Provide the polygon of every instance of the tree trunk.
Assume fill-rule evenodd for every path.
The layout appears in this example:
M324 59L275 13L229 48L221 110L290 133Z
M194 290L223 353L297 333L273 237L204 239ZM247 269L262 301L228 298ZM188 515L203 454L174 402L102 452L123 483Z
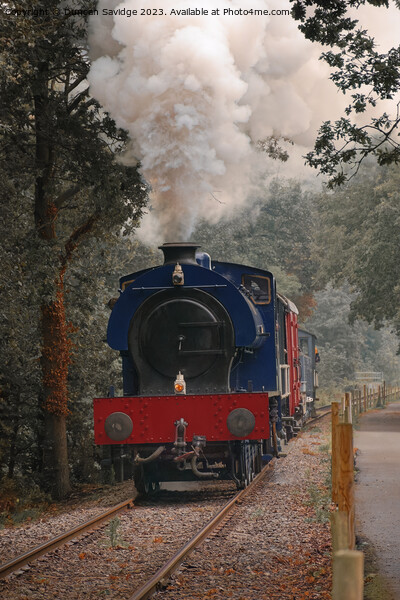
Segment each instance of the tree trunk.
M51 493L54 498L61 499L65 497L71 490L69 474L69 470L67 446L66 416L48 413L46 415L47 446L45 454L45 460L50 460L50 465L47 463L46 470L50 479L48 482Z
M70 359L70 343L64 305L64 280L65 266L61 260L58 280L54 281L55 291L55 300L43 305L41 310L42 346L42 361L46 434L44 457L46 468L50 470L50 487L58 498L64 497L70 490L66 427L66 419L68 412L68 395L67 382ZM50 77L47 63L39 63L38 75L33 92L34 99L36 148L35 211L35 224L38 234L41 238L50 242L56 238L55 224L58 212L53 200L51 188L52 173L54 168L52 119L52 108L49 101L48 85Z
M68 336L68 326L66 319L64 301L64 269L62 269L57 286L56 300L42 307L42 360L43 380L45 397L44 402L44 407L46 414L46 423L47 441L45 455L46 467L50 469L51 482L50 487L58 498L64 497L70 490L66 427L66 418L68 414L68 368L71 361L71 343Z
M10 449L8 465L8 471L7 476L9 479L13 479L16 460L17 451L17 441L19 429L19 417L17 412L15 416L15 421L13 426L11 439L10 444Z

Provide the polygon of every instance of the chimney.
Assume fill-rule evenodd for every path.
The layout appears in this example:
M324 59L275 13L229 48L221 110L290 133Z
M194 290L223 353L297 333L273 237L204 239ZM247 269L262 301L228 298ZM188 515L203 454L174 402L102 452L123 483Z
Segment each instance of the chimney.
M186 264L190 264L198 266L196 259L196 249L200 247L196 244L186 242L180 243L165 243L158 248L163 251L164 257L164 265L169 264L174 264L178 263L182 265Z

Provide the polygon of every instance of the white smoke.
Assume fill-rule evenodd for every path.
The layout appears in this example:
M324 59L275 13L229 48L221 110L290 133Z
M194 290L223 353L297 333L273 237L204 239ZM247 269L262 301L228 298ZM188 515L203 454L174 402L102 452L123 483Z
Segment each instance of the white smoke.
M282 1L252 0L251 4L242 0L204 0L200 2L187 0L164 0L158 3L165 13L161 15L140 15L141 10L153 12L154 2L133 0L100 0L98 7L99 15L92 17L90 41L92 65L89 77L92 95L97 98L120 126L128 130L131 142L123 160L131 165L141 161L141 172L152 188L151 201L152 209L144 219L139 233L143 241L150 243L188 238L199 215L213 221L245 201L254 186L258 185L260 173L266 168L267 158L255 150L255 141L272 135L288 137L301 144L311 143L318 125L328 116L315 93L317 84L319 94L337 96L334 86L328 82L328 70L317 61L319 50L305 40L290 16L221 16L225 8L290 9L290 4ZM209 16L174 16L169 13L197 7L208 10ZM114 10L114 14L103 16L103 9ZM218 7L220 15L211 14ZM129 16L136 9L139 16Z

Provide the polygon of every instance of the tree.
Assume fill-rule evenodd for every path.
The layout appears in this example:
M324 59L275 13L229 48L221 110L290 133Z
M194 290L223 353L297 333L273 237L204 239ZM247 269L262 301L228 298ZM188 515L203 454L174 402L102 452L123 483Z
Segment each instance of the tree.
M2 209L0 216L0 238L3 242L0 246L0 262L1 266L0 281L0 354L1 358L0 373L0 462L3 471L8 478L14 478L22 459L28 472L34 469L39 459L35 437L39 415L37 400L40 388L40 380L38 332L39 327L36 306L32 299L32 289L27 285L26 268L28 260L28 251L25 241L29 236L30 227L25 210L25 199L7 179L6 175L0 166L0 201Z
M376 107L380 100L393 100L400 88L400 47L392 48L386 53L379 53L376 49L375 40L368 35L367 31L357 27L358 21L349 16L349 9L356 8L366 4L388 7L388 0L292 0L292 17L300 23L299 28L307 39L333 48L320 56L333 70L331 79L342 92L353 91L350 103L345 111L345 116L334 122L327 121L322 124L312 152L308 153L306 157L308 163L330 178L328 184L330 188L343 183L355 174L366 157L374 155L379 165L397 164L400 160L400 144L398 140L400 119L399 102L394 108L392 117L384 111L380 116L372 118L365 125L360 125L349 117L367 112L369 107Z
M306 323L306 328L317 336L317 347L322 361L318 367L321 388L341 389L349 381L353 380L355 371L359 369L361 362L361 349L363 345L365 326L359 323L349 325L348 318L352 296L348 288L334 288L329 284L325 289L316 293L316 307L314 313Z
M398 243L400 220L400 174L395 166L379 168L371 163L360 171L360 176L333 193L327 192L320 197L319 202L321 217L316 249L320 262L319 283L322 285L331 280L338 284L349 282L356 295L351 304L350 316L353 321L357 318L362 318L380 328L387 322L391 323L400 336L400 267Z
M28 260L20 264L21 274L30 292L30 299L38 311L36 322L40 331L40 362L41 366L40 409L44 411L46 424L47 460L53 458L55 492L57 496L64 496L69 490L66 421L69 410L68 374L72 358L71 326L66 315L65 279L69 267L83 241L89 236L99 237L112 228L117 231L128 221L132 229L135 225L145 201L146 189L135 168L124 167L115 160L115 154L123 150L126 139L124 132L117 130L114 123L89 94L86 78L89 66L85 44L86 22L84 17L62 12L55 0L34 11L26 0L2 4L1 111L3 125L0 150L5 166L5 176L22 205L21 220L28 224L22 244ZM93 5L89 0L83 0L75 6L86 16ZM13 388L9 373L3 368L3 388Z
M343 392L346 385L353 385L355 371L382 371L387 382L395 384L398 380L398 371L400 364L400 359L395 356L396 336L391 333L387 327L378 332L364 322L359 321L349 324L350 305L354 298L347 285L335 288L329 283L324 290L317 291L315 295L316 305L314 312L305 324L306 328L317 336L317 345L321 360L318 366L319 382L322 392L327 398L331 398L334 393Z
M216 259L240 263L272 271L277 280L279 291L298 303L302 318L306 318L313 303L312 296L313 280L316 269L316 263L312 257L312 241L314 226L314 214L312 196L302 190L301 185L295 181L282 181L274 178L265 191L265 195L251 200L250 205L228 220L224 220L213 226L202 224L195 231L192 236L193 241L201 244L203 249Z

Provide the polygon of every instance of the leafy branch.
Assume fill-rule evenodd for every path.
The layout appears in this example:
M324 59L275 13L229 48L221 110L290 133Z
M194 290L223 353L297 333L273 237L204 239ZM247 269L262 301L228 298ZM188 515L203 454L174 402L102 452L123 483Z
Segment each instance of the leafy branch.
M310 0L290 0L293 4L292 13L293 18L300 22L299 28L308 39L337 49L322 53L321 57L333 70L330 78L343 93L357 89L351 96L351 101L345 110L346 117L342 117L333 124L329 121L324 122L319 131L313 150L306 155L306 162L329 176L328 187L335 187L354 177L366 156L375 156L379 165L396 164L400 161L399 126L399 104L397 104L395 117L391 117L385 112L378 117L369 118L369 123L360 126L350 120L349 115L365 113L369 107L377 107L379 100L393 100L400 88L400 47L392 48L385 54L378 53L375 48L375 40L369 36L367 31L356 27L359 21L348 17L349 8L358 8L367 3L377 6L389 7L387 0L338 0L334 1Z
M362 163L367 156L371 155L375 156L380 166L387 165L393 163L397 164L400 160L400 144L394 137L400 123L400 103L398 103L395 117L391 119L386 113L377 118L372 118L370 124L359 127L355 125L347 118L341 118L333 124L329 121L324 122L319 130L313 151L306 155L307 162L312 166L319 169L321 173L329 176L328 188L332 188L353 178L358 172ZM342 144L338 149L336 145L337 140L343 140ZM342 169L345 164L347 168L347 173Z

